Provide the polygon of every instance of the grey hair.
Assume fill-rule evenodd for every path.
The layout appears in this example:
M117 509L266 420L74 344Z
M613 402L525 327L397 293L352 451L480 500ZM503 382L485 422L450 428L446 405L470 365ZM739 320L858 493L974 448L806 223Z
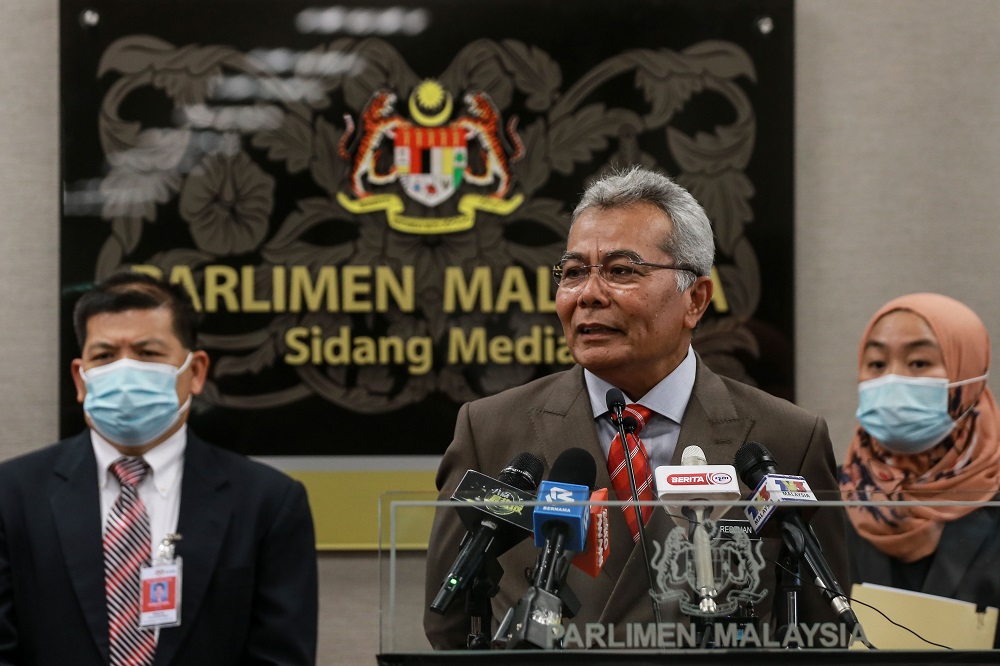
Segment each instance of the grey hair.
M688 191L666 176L638 166L634 166L625 170L615 171L598 179L588 186L572 215L572 226L583 212L591 208L608 209L624 208L638 203L650 203L666 213L672 222L673 230L660 245L660 249L672 258L676 263L693 269L700 276L710 276L714 260L715 248L713 233L709 220L703 208ZM685 271L677 271L677 291L684 291L694 283L696 277Z

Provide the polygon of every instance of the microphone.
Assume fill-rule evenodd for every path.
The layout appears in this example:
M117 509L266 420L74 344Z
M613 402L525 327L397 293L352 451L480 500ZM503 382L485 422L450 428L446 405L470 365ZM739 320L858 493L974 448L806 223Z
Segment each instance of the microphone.
M804 558L824 596L844 623L852 627L858 625L859 621L827 562L815 534L800 514L799 507L805 502L815 502L816 498L803 477L778 474L774 459L765 447L755 442L745 442L735 454L734 465L743 481L752 491L747 500L755 504L747 507L744 512L759 535L764 525L773 515L781 529L786 544L793 543L801 549Z
M580 603L564 583L569 567L569 553L583 551L586 543L590 513L586 505L565 506L560 503L587 501L591 495L591 488L596 478L596 465L592 456L581 448L572 448L563 452L554 462L549 478L539 486L538 500L550 503L537 506L533 514L535 543L542 546L534 573L534 582L514 608L510 609L501 624L494 644L506 643L506 649L537 648L551 649L558 646L555 628L561 624L563 617L572 617L578 609Z
M715 521L734 503L740 500L741 495L736 476L736 469L731 465L707 465L702 449L697 446L687 446L682 453L682 466L661 466L656 468L654 473L658 497L676 524L686 528L690 523L690 517L685 515L694 509L683 504L688 501L697 501L714 502L711 506L697 507L706 511L711 510L704 519Z
M689 446L682 452L682 466L660 466L655 471L657 492L675 523L686 529L693 545L696 580L696 589L699 594L699 609L706 614L714 614L719 610L714 598L718 595L712 561L711 536L714 521L741 497L735 469L732 465L708 465L703 450L698 446ZM714 505L683 505L689 501L703 502L714 501Z
M635 432L638 428L638 423L632 415L624 415L626 401L624 393L619 389L613 387L606 392L606 403L609 410L614 415L618 433L623 449L625 465L632 499L634 503L633 508L637 523L638 539L643 555L649 586L651 605L655 623L659 625L661 621L661 615L656 595L654 591L656 578L652 568L647 536L641 508L638 504L639 500L635 475L629 453L627 434Z
M524 516L524 507L513 502L532 501L544 468L542 461L530 453L522 452L513 458L496 480L473 470L468 471L453 495L452 500L462 502L487 502L481 507L458 507L460 517L468 530L460 546L460 552L451 566L430 606L430 610L444 614L457 595L478 574L486 559L498 556L529 535L532 529L531 516Z
M596 578L602 569L610 553L610 541L608 507L591 505L590 509L589 522L584 550L575 556L571 563L592 578ZM606 502L608 498L608 489L603 488L593 491L590 498L590 502Z
M555 504L536 506L533 516L535 545L543 547L541 564L536 571L535 586L550 592L558 591L560 580L565 578L565 552L584 552L589 524L590 513L586 505L562 506ZM596 463L588 452L579 448L572 448L563 452L554 463L548 480L542 482L539 487L538 500L554 503L567 502L584 502L590 499L592 487L596 479Z

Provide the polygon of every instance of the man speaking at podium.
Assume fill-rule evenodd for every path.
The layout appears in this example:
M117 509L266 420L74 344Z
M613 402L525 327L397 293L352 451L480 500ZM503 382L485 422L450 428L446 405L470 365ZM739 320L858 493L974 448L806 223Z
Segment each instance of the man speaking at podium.
M541 458L547 471L564 450L581 446L597 460L597 485L624 500L621 473L613 479L607 463L613 448L621 448L605 399L609 388L621 389L630 403L639 403L644 422L640 437L649 456L648 472L661 465L680 465L681 452L689 445L701 446L709 464L732 464L736 450L747 440L768 446L783 473L803 475L820 499L837 498L834 457L825 421L783 400L710 371L691 347L692 333L712 300L713 233L705 212L690 193L666 177L639 167L607 176L589 186L574 212L565 252L553 273L557 281L556 306L568 346L578 366L462 406L453 438L436 476L441 500L449 499L467 469L495 475L517 452L526 450ZM610 555L596 579L571 568L567 582L581 602L574 624L598 623L605 626L654 622L648 577L633 507L610 509ZM426 582L427 603L433 599L466 531L454 509L438 509L429 542ZM534 564L538 551L528 539L498 558L504 572L493 602L493 615L501 619L529 587L523 572ZM424 628L435 649L464 649L470 624L461 599L444 613L425 611ZM820 509L811 522L840 583L848 586L842 512ZM834 617L804 569L799 608L800 622L820 622ZM766 621L774 589L773 565L780 542L765 538L763 582L769 596L758 609ZM662 543L675 522L659 508L643 516L649 540ZM675 601L661 603L661 622L684 622ZM654 499L655 492L645 492L639 499Z

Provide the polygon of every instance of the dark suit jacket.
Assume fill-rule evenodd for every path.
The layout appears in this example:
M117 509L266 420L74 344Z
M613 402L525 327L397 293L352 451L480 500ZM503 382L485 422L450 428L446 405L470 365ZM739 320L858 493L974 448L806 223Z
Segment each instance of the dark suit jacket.
M303 486L286 475L238 454L207 444L188 431L177 531L183 536L175 551L183 560L181 626L161 629L154 665L315 664L317 623L317 575L313 524ZM108 664L108 625L104 587L102 536L97 469L88 431L47 448L0 464L0 664L43 666L93 666Z
M1000 509L993 507L983 507L959 519L945 524L937 550L930 557L922 584L913 588L918 592L966 601L982 606L1000 607ZM856 582L865 582L907 589L902 571L906 565L879 550L855 531L852 524L848 523L848 547L852 579ZM994 647L1000 649L1000 630L996 636ZM877 639L872 640L878 646Z
M441 500L448 500L467 469L475 469L494 476L518 453L525 450L542 458L548 472L556 458L568 448L580 447L594 454L598 472L595 488L612 486L598 439L581 366L463 406L458 417L454 439L444 456L436 478ZM711 372L699 358L693 392L685 413L672 464L679 465L682 451L688 445L700 445L710 464L732 464L734 453L746 441L757 441L770 449L782 473L803 475L817 494L830 493L819 499L839 499L833 452L825 422L788 402ZM582 602L574 623L598 622L604 625L653 622L647 574L641 548L633 542L620 509L610 509L610 555L596 580L571 567L567 583ZM456 555L465 530L453 509L439 509L435 515L427 558L426 591L427 609ZM492 603L496 621L517 602L528 587L522 571L534 564L538 550L529 539L498 558L505 572ZM470 625L461 598L443 615L425 610L424 627L433 648L464 648ZM833 570L843 586L847 584L843 513L840 509L820 509L811 520ZM800 595L801 622L832 619L826 604L812 588ZM655 511L646 526L651 539L662 543L674 523L664 511ZM777 539L765 539L764 555L768 558L763 586L774 593L773 562L781 546ZM661 604L663 621L678 621L676 602Z

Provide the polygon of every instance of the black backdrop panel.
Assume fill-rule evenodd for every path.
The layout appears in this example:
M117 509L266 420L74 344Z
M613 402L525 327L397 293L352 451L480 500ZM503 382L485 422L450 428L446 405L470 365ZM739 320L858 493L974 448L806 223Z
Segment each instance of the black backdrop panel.
M197 402L192 424L205 437L254 455L439 454L450 440L459 405L570 365L554 309L549 268L561 254L570 212L589 179L614 167L637 163L662 170L690 189L707 209L717 235L716 299L696 335L695 347L713 368L787 398L793 398L793 19L791 2L670 0L440 0L426 3L346 2L324 7L300 1L62 0L61 67L63 214L61 228L61 356L64 369L78 352L69 315L80 292L111 272L132 267L162 274L188 288L205 314L200 343L213 357L209 386ZM67 370L61 386L60 425L64 436L84 425Z

